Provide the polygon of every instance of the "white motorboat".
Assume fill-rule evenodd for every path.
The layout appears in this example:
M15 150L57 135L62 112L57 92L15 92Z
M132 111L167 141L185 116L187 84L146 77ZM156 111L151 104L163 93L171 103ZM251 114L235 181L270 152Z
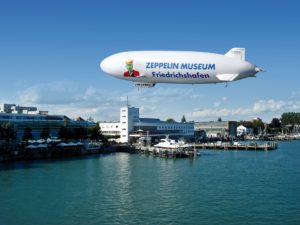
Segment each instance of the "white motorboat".
M161 141L157 144L153 146L158 149L171 150L180 150L188 148L191 148L191 145L183 143L184 142L176 142L175 140L171 139L170 140L168 136L166 138L159 140Z

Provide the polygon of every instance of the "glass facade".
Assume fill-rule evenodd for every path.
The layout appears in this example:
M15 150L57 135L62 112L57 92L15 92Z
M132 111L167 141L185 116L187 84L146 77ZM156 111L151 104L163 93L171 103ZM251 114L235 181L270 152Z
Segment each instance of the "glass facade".
M32 134L35 139L40 138L41 131L46 128L49 129L49 133L51 137L58 137L59 129L63 126L67 126L71 128L81 127L85 127L85 128L96 125L96 123L79 119L81 120L72 120L65 116L61 115L40 115L14 114L0 113L0 125L6 123L10 123L13 127L16 134L16 139L21 141L25 128L31 127L32 131Z

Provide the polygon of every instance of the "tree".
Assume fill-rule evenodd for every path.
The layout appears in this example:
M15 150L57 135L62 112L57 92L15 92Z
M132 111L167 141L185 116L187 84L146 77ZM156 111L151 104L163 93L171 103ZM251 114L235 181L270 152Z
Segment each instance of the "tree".
M251 121L239 121L238 124L238 126L242 125L247 128L253 128L253 125Z
M181 119L181 122L184 123L186 122L186 119L184 114Z
M279 119L277 118L273 118L270 124L269 123L270 128L281 128L281 123Z
M176 121L172 118L170 118L165 121L168 123L175 123Z
M33 139L32 130L32 128L30 127L25 127L22 140L25 141L29 141L27 140Z
M281 121L283 125L291 125L300 124L300 113L290 112L286 112L288 113L283 113L281 117Z
M88 136L90 140L93 140L97 141L101 139L101 135L102 135L100 127L97 125L93 126L88 128Z
M269 132L272 133L277 133L281 131L281 123L279 119L277 118L273 118L270 124L269 125Z
M0 139L1 139L5 140L9 142L10 140L14 140L16 137L15 131L14 130L11 124L12 123L5 123L0 126Z
M102 134L101 129L99 125L99 123L95 124L97 125L88 128L88 136L90 140L98 141L100 140L104 143L108 142L107 141L107 138Z
M260 118L258 118L252 121L252 125L254 130L254 133L257 134L259 133L259 131L264 129L264 124Z
M282 125L286 126L284 127L289 127L290 131L293 130L294 125L299 125L300 123L300 113L291 112L287 112L282 114L281 119Z

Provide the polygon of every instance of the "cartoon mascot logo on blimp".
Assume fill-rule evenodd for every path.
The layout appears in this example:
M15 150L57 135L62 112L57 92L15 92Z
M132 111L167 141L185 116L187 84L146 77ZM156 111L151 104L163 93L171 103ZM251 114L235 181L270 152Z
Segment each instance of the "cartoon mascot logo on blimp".
M125 61L127 71L125 72L124 73L124 77L138 77L140 75L139 71L134 70L133 67L133 60L131 59L129 59Z

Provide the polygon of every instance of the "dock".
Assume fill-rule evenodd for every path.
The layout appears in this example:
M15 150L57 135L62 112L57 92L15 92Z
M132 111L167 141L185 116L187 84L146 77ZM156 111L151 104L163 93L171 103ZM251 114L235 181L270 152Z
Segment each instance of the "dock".
M202 149L221 150L241 150L248 151L246 150L253 151L263 151L276 150L278 147L278 143L276 142L267 142L265 143L254 143L244 144L220 143L203 143L195 144L195 147L198 149Z
M137 153L151 155L156 157L167 158L191 158L196 157L200 155L200 153L196 148L192 149L193 148L185 149L180 148L176 149L159 149L149 146L137 146L139 145L135 146L135 150Z
M200 156L200 150L229 150L234 151L238 150L243 151L266 151L275 150L279 147L277 142L271 142L259 143L255 142L247 143L232 142L234 143L227 142L223 143L217 142L215 143L190 143L188 148L182 148L170 149L172 148L159 149L152 146L145 146L135 145L134 148L136 153L151 155L156 157L167 158L191 158L195 157Z

